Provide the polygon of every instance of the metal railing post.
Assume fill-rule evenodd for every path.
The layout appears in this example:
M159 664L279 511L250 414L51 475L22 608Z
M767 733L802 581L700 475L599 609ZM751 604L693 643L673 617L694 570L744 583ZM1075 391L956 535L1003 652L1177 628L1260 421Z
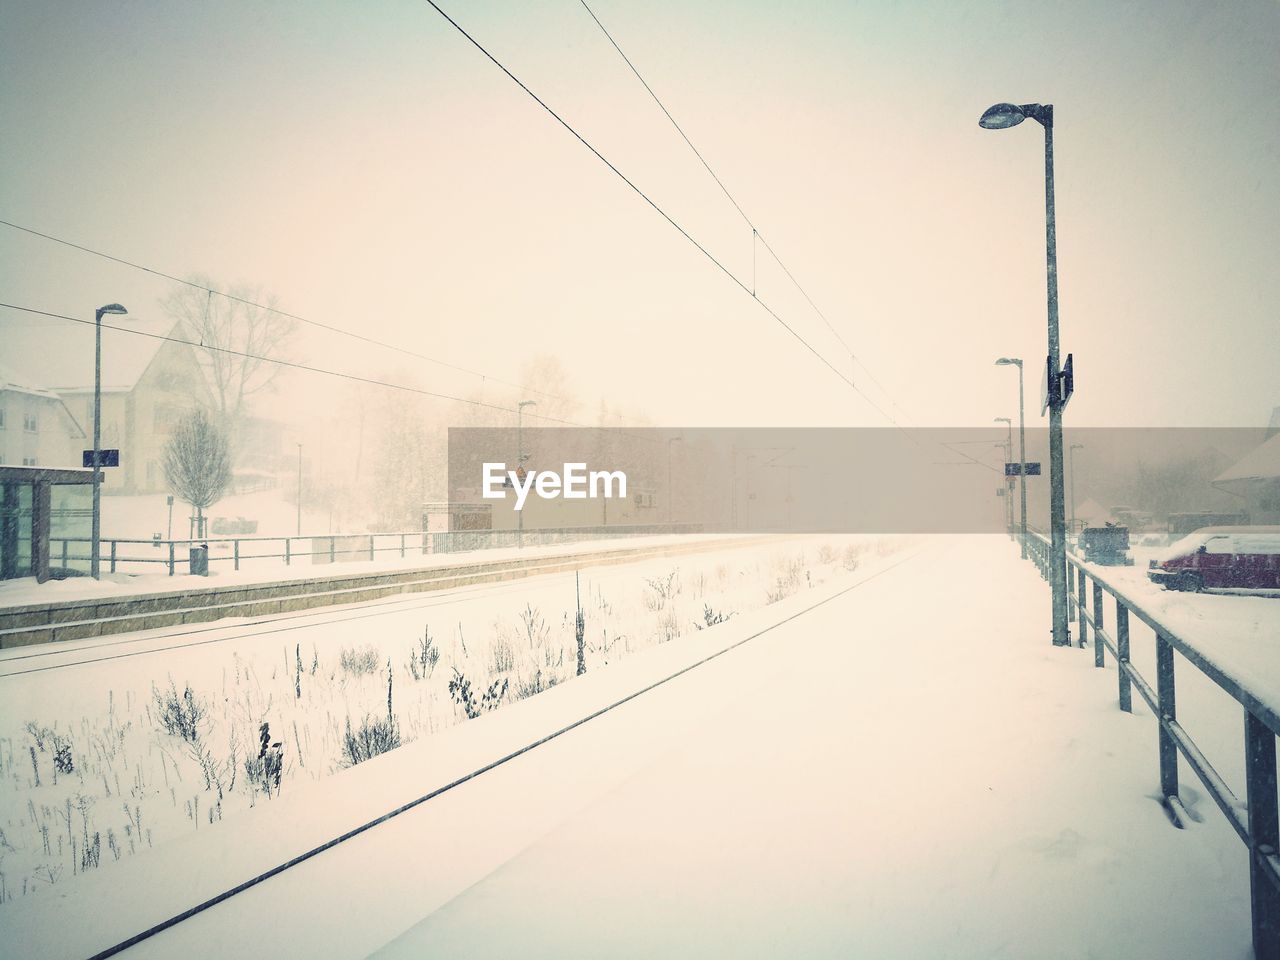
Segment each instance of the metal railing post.
M68 564L68 542L65 538L62 542L61 557L61 564L64 569L66 569Z
M332 536L330 537L329 552L329 557L330 563L336 562L335 552L336 550L336 538Z
M1093 585L1093 615L1095 666L1100 668L1105 666L1105 649L1103 637L1103 631L1105 618L1104 611L1103 591L1100 582L1095 579Z
M238 572L240 568L240 541L236 538L233 542L234 568Z
M286 537L284 539L284 561L287 566L291 564L291 547L290 538Z
M1081 649L1087 644L1089 627L1087 617L1088 609L1086 583L1087 585L1087 578L1082 567L1077 567L1077 597L1078 619L1078 642Z
M376 538L376 534L370 534L370 554L369 558L371 562L377 558L375 558Z
M1129 612L1127 607L1117 601L1116 608L1116 643L1118 663L1119 685L1119 704L1121 711L1132 713L1131 681L1125 668L1129 662L1130 652L1129 627Z
M168 573L171 577L175 575L175 545L173 541L169 541Z
M1076 588L1080 574L1079 567L1068 564L1068 588L1067 592L1068 606L1068 615L1069 621L1079 621L1079 605L1076 596Z
M113 540L112 539L110 549L110 572L115 573L117 569L117 541Z
M406 554L406 534L401 533L400 538L400 554L403 559Z
M1246 789L1250 854L1250 876L1252 911L1252 936L1256 960L1280 960L1280 889L1268 874L1266 858L1274 859L1280 844L1280 811L1277 806L1277 772L1276 735L1245 707Z
M1157 680L1157 698L1162 721L1171 721L1176 719L1174 650L1167 638L1157 631L1156 638ZM1175 741L1163 722L1159 725L1159 758L1161 791L1167 808L1171 799L1179 799L1177 749Z

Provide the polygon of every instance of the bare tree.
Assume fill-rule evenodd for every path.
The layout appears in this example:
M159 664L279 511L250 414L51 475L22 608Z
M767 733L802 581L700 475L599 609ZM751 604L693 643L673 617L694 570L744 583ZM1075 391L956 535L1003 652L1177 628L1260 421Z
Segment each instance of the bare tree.
M196 508L197 537L205 536L205 510L220 499L231 480L231 460L227 437L203 409L196 408L185 415L175 426L167 442L164 453L163 466L170 491Z
M187 331L204 347L198 354L207 376L216 418L231 443L235 443L246 412L246 403L253 396L269 389L282 367L255 357L286 359L298 322L274 310L276 300L259 289L242 286L230 287L230 297L210 293L208 288L223 289L205 276L193 276L188 279L196 286L181 287L163 305L167 314L184 325Z

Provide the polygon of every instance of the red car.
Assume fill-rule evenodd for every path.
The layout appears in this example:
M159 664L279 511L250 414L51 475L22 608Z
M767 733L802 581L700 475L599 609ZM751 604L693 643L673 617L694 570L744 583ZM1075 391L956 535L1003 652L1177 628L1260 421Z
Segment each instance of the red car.
M1173 589L1195 591L1207 590L1280 592L1280 526L1203 527L1169 546L1161 559L1151 561L1148 575L1151 580Z

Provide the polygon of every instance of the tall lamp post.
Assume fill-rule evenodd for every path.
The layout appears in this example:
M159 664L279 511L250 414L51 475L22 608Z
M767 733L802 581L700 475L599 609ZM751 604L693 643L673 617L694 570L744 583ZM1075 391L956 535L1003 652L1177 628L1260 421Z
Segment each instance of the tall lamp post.
M127 309L116 302L100 307L95 312L95 378L94 401L92 508L91 531L91 575L95 580L100 578L101 549L100 545L101 525L101 368L101 341L102 319L104 315L127 315Z
M683 440L683 436L676 436L667 438L667 490L666 494L667 502L667 523L672 524L672 512L674 496L672 486L672 444Z
M1012 477L1006 476L1006 510L1008 531L1011 537L1013 532L1013 515L1012 496L1013 482ZM1008 417L996 417L992 421L1006 424L1008 433L1005 445L1005 459L1006 463L1012 462L1012 419Z
M526 457L523 451L522 432L522 418L524 408L528 406L537 406L536 400L523 400L518 402L517 411L517 454L516 471L518 476L523 480L522 470ZM517 547L523 547L523 511L517 510Z
M298 442L298 467L297 471L298 477L297 485L296 520L296 532L297 536L301 537L302 521L303 475L303 444Z
M1026 486L1025 415L1023 361L1019 358L1002 358L995 360L995 365L1012 365L1017 367L1019 380L1019 447L1020 523L1021 556L1025 559L1028 555L1027 550L1027 509Z
M1049 558L1049 578L1052 594L1052 633L1054 646L1067 646L1070 642L1068 630L1062 417L1060 383L1058 297L1053 152L1053 105L1000 103L988 108L978 122L985 129L1003 129L1015 126L1029 117L1040 123L1045 133L1045 178L1048 352L1047 362L1049 379L1048 402L1049 424L1051 550Z
M1072 443L1069 447L1070 489L1071 511L1070 510L1071 529L1074 533L1076 525L1076 506L1074 456L1077 449L1084 449L1084 444Z

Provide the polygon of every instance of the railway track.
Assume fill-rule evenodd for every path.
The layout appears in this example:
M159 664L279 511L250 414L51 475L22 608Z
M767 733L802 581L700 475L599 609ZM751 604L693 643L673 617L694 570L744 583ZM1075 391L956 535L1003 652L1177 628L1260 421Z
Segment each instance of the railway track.
M843 587L701 657L646 683L638 689L625 693L532 739L507 749L486 762L448 779L378 815L311 845L265 869L260 870L195 903L174 910L162 919L89 955L88 960L107 960L275 878L442 796L541 748L709 664L838 599L914 558L917 551L904 556L847 586Z
M309 610L321 607L376 601L403 594L428 592L648 559L755 545L771 539L766 537L703 538L690 543L649 544L606 550L571 552L380 571L229 586L212 586L203 591L178 590L123 597L95 598L52 604L27 605L0 610L0 650L36 644L61 643L129 632L206 623L227 618L248 618Z
M143 631L62 644L52 644L15 648L0 654L0 680L141 656L157 655L188 648L282 634L326 624L358 622L443 606L482 601L524 589L525 577L491 584L478 584L450 590L433 591L426 597L414 594L342 607L323 607L283 614L270 614L239 620L233 624L217 623L185 626L177 629ZM605 576L626 576L625 563L616 563L617 572ZM646 557L637 557L628 562L644 563Z

